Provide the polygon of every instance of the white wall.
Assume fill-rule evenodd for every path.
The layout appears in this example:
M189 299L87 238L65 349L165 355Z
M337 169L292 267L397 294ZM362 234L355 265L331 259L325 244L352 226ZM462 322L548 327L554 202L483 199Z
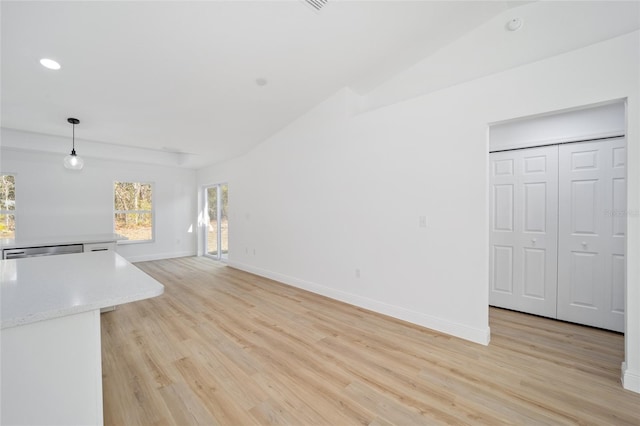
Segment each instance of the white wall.
M488 124L626 98L628 115L628 211L640 211L639 72L640 33L636 31L627 35L427 94L355 116L350 115L363 101L344 89L243 157L198 171L198 184L229 182L231 265L483 344L489 341L488 312ZM640 391L640 275L638 262L628 262L628 272L625 386ZM628 259L640 259L640 217L630 214L628 220ZM427 216L427 228L419 227L419 216Z
M374 108L493 74L567 52L640 29L640 2L607 0L603 1L536 1L508 10L461 37L457 40L395 76L369 93L361 104L361 108ZM522 18L524 27L514 32L505 31L505 24L514 17ZM576 68L575 73L582 72Z
M599 106L550 114L522 119L511 120L505 123L494 124L490 128L490 150L494 151L509 149L602 138L624 135L626 131L626 107L624 100Z
M131 261L145 260L192 255L196 253L196 171L184 169L107 160L85 157L85 168L79 172L66 170L63 166L64 155L22 150L3 147L7 138L24 136L15 131L3 132L3 146L0 152L0 172L16 174L16 231L18 238L31 238L45 236L76 235L113 232L113 181L135 181L152 182L154 186L155 228L155 242L119 245L118 252ZM49 136L28 134L28 138L37 138L46 143Z

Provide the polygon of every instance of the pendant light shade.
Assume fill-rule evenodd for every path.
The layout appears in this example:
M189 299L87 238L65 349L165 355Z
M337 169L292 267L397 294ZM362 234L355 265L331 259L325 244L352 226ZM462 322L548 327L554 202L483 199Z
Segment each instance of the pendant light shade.
M76 154L75 147L75 125L80 123L79 119L73 118L68 118L67 121L73 125L73 137L72 142L73 140L72 150L70 154L66 156L64 160L64 164L65 168L72 170L81 170L84 165L84 161Z

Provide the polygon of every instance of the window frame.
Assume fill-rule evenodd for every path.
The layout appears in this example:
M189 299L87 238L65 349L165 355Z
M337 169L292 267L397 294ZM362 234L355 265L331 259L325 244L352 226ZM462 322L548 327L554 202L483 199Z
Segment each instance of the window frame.
M117 245L143 244L154 243L155 241L156 226L155 201L155 183L146 181L118 180L113 181L112 191L113 213L112 217L113 225L113 232L117 234L116 227L116 214L151 214L151 238L143 240L134 240L126 239L117 241ZM149 185L151 190L151 210L116 210L115 199L115 185L119 183L127 183L134 184Z
M14 204L14 210L9 210L5 209L0 204L0 216L4 215L9 216L13 216L14 229L14 233L12 238L0 238L1 239L15 239L17 235L17 230L18 226L17 225L18 221L17 208L17 181L18 181L17 177L17 173L7 172L0 172L0 176L12 176L14 181L14 196L13 200Z

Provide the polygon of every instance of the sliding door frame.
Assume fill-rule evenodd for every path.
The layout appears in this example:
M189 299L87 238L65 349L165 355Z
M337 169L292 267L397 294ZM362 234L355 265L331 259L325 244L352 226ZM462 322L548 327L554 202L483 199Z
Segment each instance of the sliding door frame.
M202 227L203 231L203 255L216 260L227 261L228 257L228 249L225 253L223 249L223 234L222 230L223 208L223 187L226 187L228 192L228 183L219 183L217 184L207 185L202 187L204 226ZM208 245L209 237L209 227L212 219L216 220L216 253L214 254L210 253ZM216 191L216 218L211 218L209 215L209 190L214 188Z

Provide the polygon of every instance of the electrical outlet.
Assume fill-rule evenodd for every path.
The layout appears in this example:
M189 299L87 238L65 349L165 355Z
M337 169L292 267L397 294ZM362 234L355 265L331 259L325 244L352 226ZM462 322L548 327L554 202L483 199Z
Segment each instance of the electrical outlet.
M419 227L424 228L428 227L427 226L427 217L425 216L419 216Z
M356 278L360 278L360 269L355 269L355 276Z

